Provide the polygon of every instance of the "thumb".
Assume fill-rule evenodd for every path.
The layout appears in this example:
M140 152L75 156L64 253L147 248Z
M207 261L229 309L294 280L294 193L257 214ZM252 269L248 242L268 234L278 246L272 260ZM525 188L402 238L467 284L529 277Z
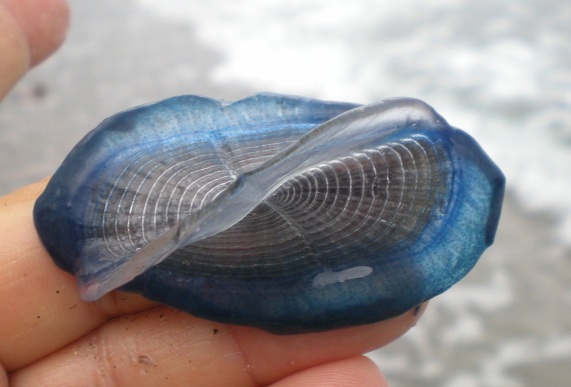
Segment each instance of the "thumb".
M69 10L66 0L0 0L0 100L4 97L15 83L32 66L42 61L60 46L65 37L69 21Z

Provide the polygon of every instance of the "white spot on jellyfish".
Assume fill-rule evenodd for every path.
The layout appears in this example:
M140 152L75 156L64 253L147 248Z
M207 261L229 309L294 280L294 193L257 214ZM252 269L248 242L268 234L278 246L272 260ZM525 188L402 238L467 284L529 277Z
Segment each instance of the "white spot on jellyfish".
M338 283L342 283L348 280L354 279L363 278L369 275L373 272L373 268L366 266L357 266L348 269L337 272L327 269L324 272L317 274L313 280L312 285L314 287L322 287L333 284Z

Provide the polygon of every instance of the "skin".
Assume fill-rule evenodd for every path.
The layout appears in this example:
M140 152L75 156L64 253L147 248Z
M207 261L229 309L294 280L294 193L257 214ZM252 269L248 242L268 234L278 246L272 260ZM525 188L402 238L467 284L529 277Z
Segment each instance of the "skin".
M416 316L414 310L395 318L375 324L323 333L286 336L276 336L254 328L232 326L206 321L172 309L152 303L137 295L113 291L95 303L85 303L79 298L74 277L56 267L38 239L32 220L32 209L35 200L43 190L48 178L0 198L0 387L41 386L176 386L185 385L202 386L349 387L386 386L386 380L376 366L361 354L383 346L405 333L421 317L425 304ZM69 20L68 6L64 0L0 0L0 100L29 68L39 63L57 49L64 40Z

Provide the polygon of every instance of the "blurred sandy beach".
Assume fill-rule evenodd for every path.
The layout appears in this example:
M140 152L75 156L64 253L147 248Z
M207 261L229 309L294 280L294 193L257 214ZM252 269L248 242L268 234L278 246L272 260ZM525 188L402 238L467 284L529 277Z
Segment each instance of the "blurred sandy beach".
M555 212L541 212L521 201L521 191L511 190L508 182L508 192L495 244L483 256L473 271L449 291L433 300L419 324L398 341L370 354L385 373L392 387L415 387L426 386L461 387L570 386L571 379L571 252L556 236L560 221ZM0 107L0 195L53 173L68 152L87 132L108 116L133 106L183 94L196 94L231 100L240 99L260 90L239 79L221 81L213 75L216 68L225 61L225 54L199 39L192 23L174 20L154 13L134 0L122 1L103 0L96 2L76 0L72 2L72 25L67 41L58 53L30 73L8 96ZM451 124L462 128L461 116L456 116ZM438 100L437 111L443 102ZM267 91L292 92L272 89Z

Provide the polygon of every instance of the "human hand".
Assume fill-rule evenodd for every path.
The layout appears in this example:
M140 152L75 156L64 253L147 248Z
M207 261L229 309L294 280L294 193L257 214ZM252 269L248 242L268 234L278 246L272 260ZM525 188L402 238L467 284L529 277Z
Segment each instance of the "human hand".
M68 27L69 14L66 0L0 0L0 100L5 96L18 79L22 77L29 68L41 62L60 46L64 39Z
M276 336L254 328L232 326L206 321L148 301L137 295L113 292L94 303L85 303L79 298L74 277L56 267L38 239L32 220L32 205L45 186L47 179L0 198L0 386L89 386L93 385L126 386L251 386L255 385L290 386L385 386L386 382L376 366L360 354L385 345L406 332L421 317L412 311L393 319L371 325L315 334ZM0 0L0 99L30 66L39 62L59 46L65 34L68 13L66 3L60 0Z

